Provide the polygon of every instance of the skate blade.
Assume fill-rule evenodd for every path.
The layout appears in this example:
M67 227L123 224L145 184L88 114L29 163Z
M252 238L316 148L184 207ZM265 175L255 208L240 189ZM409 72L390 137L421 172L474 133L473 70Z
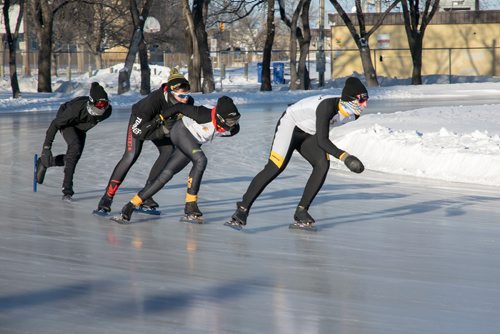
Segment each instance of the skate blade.
M289 229L294 230L301 230L305 231L316 232L317 230L316 226L315 226L312 224L307 224L295 222L289 225Z
M150 208L138 207L139 208L135 208L134 211L140 213L152 215L160 215L161 213L162 212L154 208Z
M106 211L98 210L93 210L92 214L98 216L102 217L106 217L110 215L110 213Z
M123 215L116 215L118 216L113 216L109 218L110 220L122 225L126 225L131 224L131 222L127 220L126 220L121 216Z
M204 222L204 218L203 220L202 216L188 215L184 215L180 220L180 222L195 224L203 224Z
M70 204L74 202L75 201L71 198L62 198L62 201L66 203L70 203Z
M233 220L232 220L225 222L224 225L239 231L242 230L243 227L244 226L239 223Z

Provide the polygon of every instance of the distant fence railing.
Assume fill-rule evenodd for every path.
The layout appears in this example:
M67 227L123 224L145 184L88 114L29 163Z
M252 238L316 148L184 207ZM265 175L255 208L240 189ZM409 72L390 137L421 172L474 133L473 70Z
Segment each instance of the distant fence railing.
M500 71L500 47L446 48L424 48L422 55L423 62L422 69L422 75L448 75L451 81L452 76L480 76L491 77L498 76ZM126 57L126 52L102 52L99 62L94 54L87 52L62 52L53 54L53 75L62 76L87 73L91 76L95 70L108 68L123 63ZM409 49L371 49L372 61L378 77L384 77L404 79L411 78L413 66ZM325 80L338 77L344 77L356 73L364 73L358 49L332 49L324 51ZM219 51L210 53L215 70L234 68L248 68L248 64L262 62L262 51L232 51ZM157 50L149 53L150 64L164 65L169 67L176 66L184 67L188 65L189 55L180 53L170 53ZM33 74L37 73L38 52L31 52L27 55L19 51L16 58L18 75ZM289 50L272 50L272 62L284 62L289 70L288 64L290 60ZM316 71L316 62L318 50L310 50L307 60L307 67L311 73ZM8 76L8 50L3 50L3 61L0 65L0 76Z

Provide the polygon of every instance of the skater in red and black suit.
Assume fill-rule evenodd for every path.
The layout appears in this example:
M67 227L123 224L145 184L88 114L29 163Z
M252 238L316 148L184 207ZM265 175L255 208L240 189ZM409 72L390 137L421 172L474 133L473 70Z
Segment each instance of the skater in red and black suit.
M340 98L335 96L321 95L305 98L288 107L280 119L276 128L268 162L264 169L254 177L241 201L237 203L237 209L229 221L225 225L240 230L246 223L250 208L256 199L270 182L274 180L286 167L294 151L298 151L312 166L313 170L307 182L301 199L296 209L294 216L296 223L291 225L292 228L314 229L314 220L308 212L309 207L325 181L329 166L329 158L328 154L344 162L349 169L357 174L363 172L364 166L358 158L345 152L332 143L329 138L330 127L340 126L348 122L356 120L367 105L368 95L366 88L359 79L351 77L347 79Z
M64 176L62 188L63 196L63 200L70 201L74 193L73 188L73 178L76 166L80 158L84 148L86 139L86 132L102 121L108 118L112 112L112 108L109 103L108 96L103 87L96 82L92 82L90 90L90 95L78 97L61 105L57 113L56 117L51 123L47 130L41 155L37 162L37 183L42 184L44 180L47 168L55 166L64 166ZM67 144L67 149L66 153L53 157L51 149L57 131L60 131Z
M216 107L210 108L202 106L178 105L162 113L162 117L167 118L178 113L183 115L180 121L176 122L169 133L170 138L176 147L166 166L160 174L148 184L123 207L121 214L117 221L124 224L130 220L135 207L139 206L161 190L168 181L191 162L193 163L188 179L188 185L184 212L187 220L200 223L202 214L197 205L198 194L202 178L207 165L207 159L201 147L202 144L212 140L216 136L229 137L239 133L239 121L240 115L231 98L224 96L219 98Z
M179 104L193 104L194 100L190 95L190 83L174 67L166 83L132 106L132 111L127 130L125 151L121 159L115 167L113 172L110 178L104 194L98 204L97 213L105 214L111 211L111 205L114 197L119 187L125 178L128 172L140 155L144 142L150 140L157 148L159 152L159 156L152 167L147 180L147 184L156 178L165 167L168 160L173 150L172 141L165 135L177 120L177 114L167 118L160 118L159 115L170 107ZM159 206L151 197L142 205L149 210Z

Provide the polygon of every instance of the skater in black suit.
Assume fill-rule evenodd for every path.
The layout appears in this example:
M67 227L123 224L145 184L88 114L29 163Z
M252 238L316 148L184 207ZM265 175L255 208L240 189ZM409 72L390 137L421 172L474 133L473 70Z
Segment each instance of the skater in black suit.
M61 105L57 113L56 117L51 123L47 130L41 155L37 162L37 183L42 184L44 180L47 168L55 166L64 166L64 176L62 188L63 196L63 200L70 201L74 193L73 186L73 178L76 166L84 149L86 137L86 132L102 121L108 118L112 112L112 108L109 103L108 96L103 87L96 82L92 82L90 90L90 95L78 97L67 102ZM57 131L60 131L67 144L67 153L53 157L51 149Z
M289 106L280 118L276 128L268 162L264 169L256 175L250 184L241 201L237 203L237 208L230 221L224 225L240 230L246 223L250 208L256 199L270 182L274 180L286 167L294 151L298 151L314 168L307 182L301 199L296 209L294 216L296 223L289 227L294 228L314 229L314 220L308 212L309 207L324 183L330 165L329 160L330 155L344 162L349 169L357 174L363 172L364 166L358 158L344 151L333 144L329 138L330 128L342 125L348 122L356 120L367 105L368 95L366 88L359 79L352 77L347 79L340 98L335 96L321 95L305 98Z
M132 111L127 128L125 152L115 167L106 187L105 192L98 204L97 214L105 214L110 212L113 199L119 187L125 178L128 172L140 155L145 141L151 141L158 149L159 155L152 167L147 180L147 184L154 180L164 168L173 150L172 142L169 137L165 136L177 120L177 114L167 118L160 118L161 112L177 104L193 104L194 100L190 95L190 86L188 80L173 67L166 83L132 106ZM145 209L153 209L159 207L157 202L150 198L142 204Z

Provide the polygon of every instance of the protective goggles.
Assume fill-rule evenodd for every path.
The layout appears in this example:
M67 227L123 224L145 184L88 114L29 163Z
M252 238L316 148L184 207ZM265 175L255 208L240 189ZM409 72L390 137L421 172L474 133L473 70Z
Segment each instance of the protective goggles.
M181 99L185 99L190 97L191 96L190 93L179 93L172 91L171 92L172 94L180 98Z
M94 102L94 106L99 109L106 109L109 105L109 101L107 100L99 100Z
M105 100L99 100L95 102L88 101L87 105L87 109L90 115L96 116L100 116L104 114L105 110L107 109L109 105L109 101Z
M226 127L231 128L235 126L235 125L239 123L240 115L229 117L228 117L224 119L221 115L217 114L216 115L217 119L219 124Z
M368 94L364 93L357 95L356 98L359 103L363 103L367 101L368 101L369 97Z

